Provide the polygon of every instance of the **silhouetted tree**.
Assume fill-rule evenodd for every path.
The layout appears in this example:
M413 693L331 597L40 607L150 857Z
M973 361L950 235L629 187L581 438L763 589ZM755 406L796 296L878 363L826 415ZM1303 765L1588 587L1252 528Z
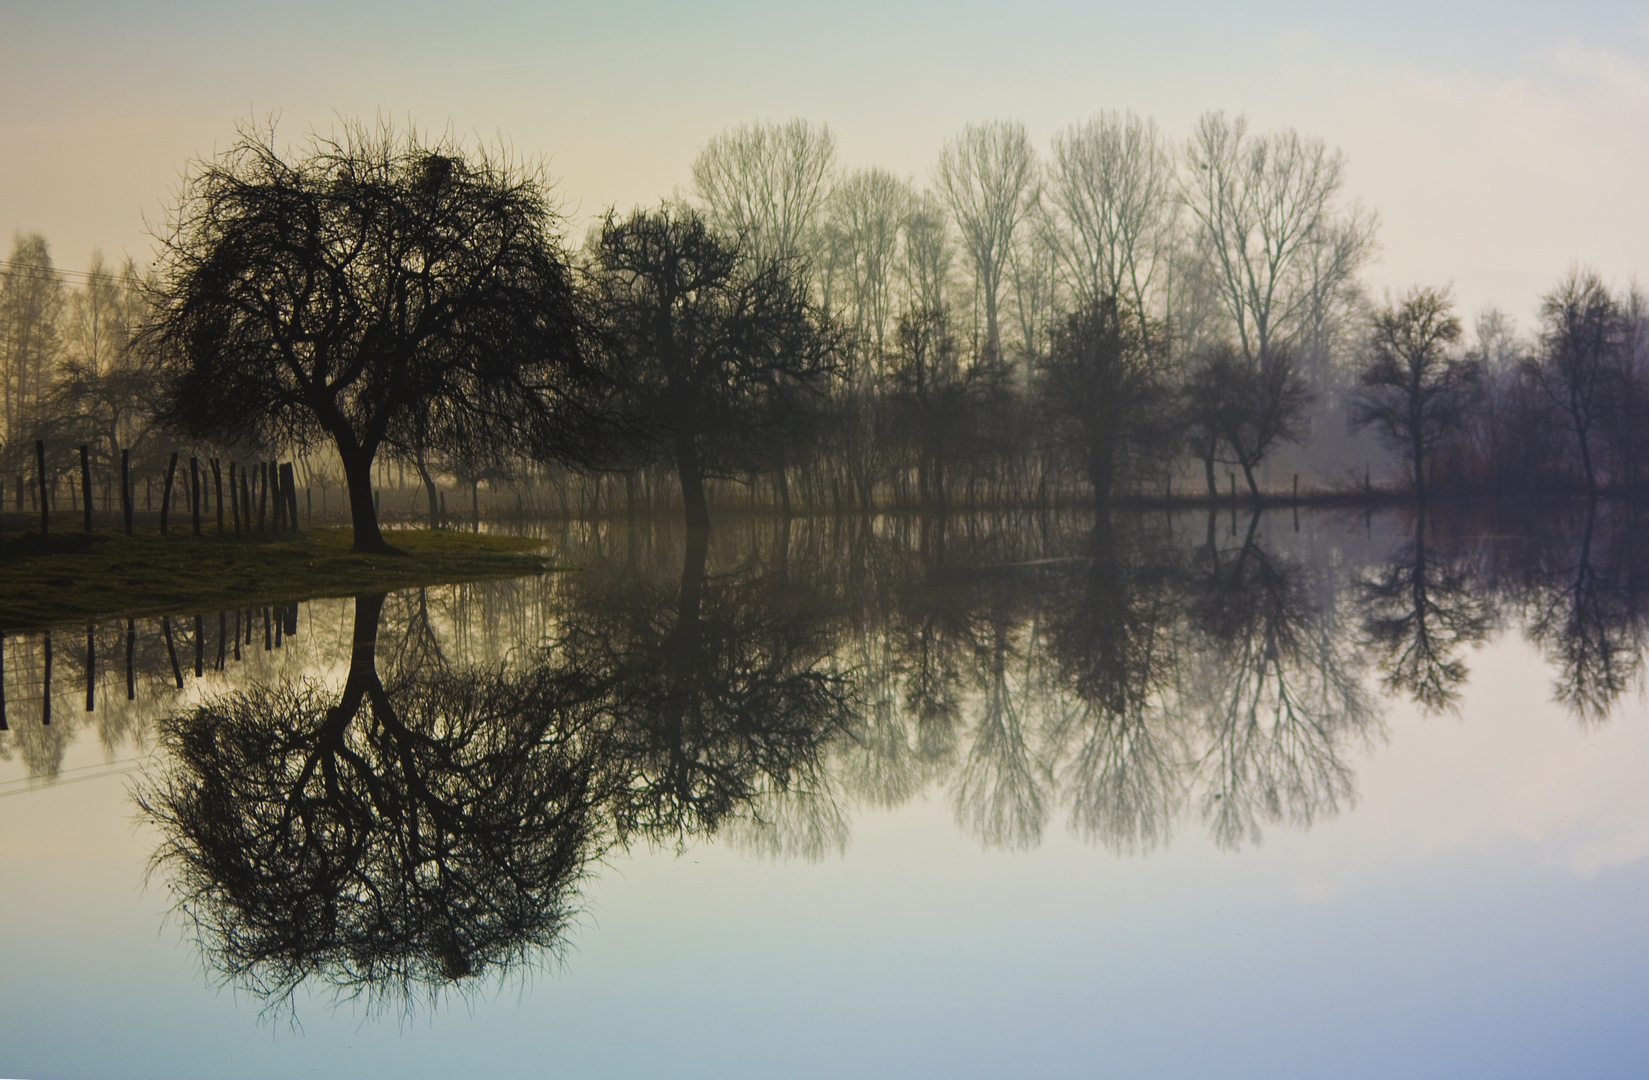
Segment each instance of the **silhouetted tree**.
M590 244L588 274L594 307L607 347L606 367L639 436L634 449L638 461L673 460L690 528L709 527L704 478L738 475L764 463L791 440L821 406L835 365L835 339L809 301L791 262L742 260L737 246L714 235L694 212L663 207L621 219L610 213Z
M1279 444L1303 440L1306 432L1306 408L1313 397L1295 366L1293 349L1277 343L1251 361L1226 342L1213 346L1197 357L1183 391L1192 447L1203 457L1212 495L1213 489L1212 463L1223 450L1224 460L1241 468L1252 497L1260 498L1254 470Z
M1150 325L1155 291L1162 286L1174 240L1175 213L1179 203L1174 190L1174 158L1152 121L1131 113L1103 112L1054 136L1044 199L1045 240L1056 251L1068 286L1079 307L1086 308L1110 301L1122 306L1144 329Z
M1575 269L1542 302L1542 353L1528 368L1535 382L1555 405L1574 439L1587 491L1594 494L1599 486L1592 438L1611 402L1610 396L1617 383L1625 329L1619 306L1596 273Z
M835 139L827 125L814 126L799 118L780 124L748 124L726 130L706 143L692 165L695 192L703 202L708 223L757 263L797 261L810 251L817 218L827 200L835 161Z
M542 176L493 156L464 153L449 141L426 145L414 134L350 127L338 140L312 135L297 157L283 156L271 130L246 130L228 151L193 166L163 238L153 318L145 337L169 376L169 412L175 421L198 436L302 441L322 433L333 442L347 478L356 551L389 550L377 527L370 466L387 439L416 424L431 447L540 449L558 443L554 404L567 398L581 357L578 312Z
M1415 496L1423 500L1427 495L1426 456L1461 425L1482 371L1475 361L1449 353L1461 333L1447 289L1414 287L1399 301L1375 313L1368 341L1368 362L1360 377L1361 389L1352 406L1351 421L1355 428L1373 425L1387 445L1405 455L1410 465Z
M916 450L919 497L924 504L943 508L947 498L947 474L950 465L980 451L987 436L987 417L1008 393L1006 367L983 358L972 364L966 363L951 328L949 314L946 310L908 311L899 318L890 375L892 415L897 421L903 441Z
M1096 504L1108 501L1119 479L1137 472L1141 462L1163 447L1168 394L1165 355L1148 341L1138 318L1125 311L1113 297L1105 297L1068 319L1053 335L1049 352L1038 373L1036 392L1039 409L1051 422L1051 437L1077 449L1085 467Z

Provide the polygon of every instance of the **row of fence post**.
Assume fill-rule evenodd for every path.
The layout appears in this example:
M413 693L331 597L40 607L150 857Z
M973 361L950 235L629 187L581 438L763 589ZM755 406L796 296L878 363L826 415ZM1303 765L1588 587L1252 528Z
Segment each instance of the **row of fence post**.
M223 535L231 525L235 535L257 531L298 531L299 515L294 466L291 462L261 461L249 466L230 461L228 481L229 521L225 518L224 479L220 459L190 457L186 492L193 534L202 534L202 518L209 482L215 510L217 534ZM47 473L45 440L35 440L36 479L40 534L49 535L56 474ZM134 534L135 496L129 449L120 450L120 508L125 534ZM88 445L79 446L80 496L84 531L93 532L92 472ZM173 493L178 480L179 453L172 452L165 471L159 521L162 536L170 532ZM24 510L24 477L17 477L15 488L16 510Z

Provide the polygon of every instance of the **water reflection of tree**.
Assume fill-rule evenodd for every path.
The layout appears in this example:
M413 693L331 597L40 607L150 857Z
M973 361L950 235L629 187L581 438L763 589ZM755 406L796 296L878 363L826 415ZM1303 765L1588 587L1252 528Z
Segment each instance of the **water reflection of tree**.
M140 805L166 838L156 857L211 964L226 978L279 1005L310 980L378 1003L511 969L562 942L586 868L613 845L640 840L674 842L735 827L746 841L791 854L840 846L846 833L821 766L829 743L846 729L851 698L844 678L828 669L816 611L806 603L787 605L758 583L720 583L706 574L703 535L689 545L680 584L668 597L644 577L581 591L557 646L515 666L448 667L415 593L385 610L384 596L358 599L349 672L338 694L311 682L262 684L220 697L161 725L169 764L140 791Z
M1117 850L1147 849L1167 839L1185 791L1183 768L1188 752L1178 707L1183 650L1176 636L1179 623L1179 565L1168 536L1120 527L1109 513L1098 513L1085 557L1051 574L1045 632L1050 656L1050 737L1062 762L1058 776L1070 805L1070 822L1077 834Z
M1463 646L1485 642L1495 619L1494 605L1474 573L1471 563L1458 553L1428 542L1428 511L1424 503L1415 514L1412 538L1362 583L1363 629L1379 660L1384 688L1391 692L1408 694L1423 710L1435 713L1455 708L1469 669L1459 654Z
M1540 646L1556 669L1555 698L1582 721L1595 723L1606 719L1619 696L1641 679L1645 642L1644 547L1636 505L1629 503L1604 509L1594 500L1587 502L1579 538L1564 543L1561 534L1541 546L1546 557L1530 561L1528 577L1532 586L1525 600L1527 637Z
M1194 661L1189 706L1201 719L1196 734L1203 809L1217 843L1228 847L1259 838L1260 823L1285 821L1302 826L1333 812L1353 795L1353 777L1345 756L1350 740L1370 734L1377 716L1363 689L1358 658L1331 599L1311 588L1304 567L1268 552L1258 541L1259 516L1254 514L1241 545L1233 551L1220 548L1210 527L1204 562L1189 605L1194 636L1189 652Z
M1341 809L1354 793L1349 750L1380 730L1362 675L1377 662L1386 687L1436 709L1454 701L1465 675L1461 649L1486 637L1497 609L1526 611L1528 631L1560 668L1559 698L1585 717L1601 716L1638 674L1643 644L1639 541L1628 508L1601 505L1583 520L1545 522L1514 545L1439 543L1430 519L1353 590L1341 592L1344 551L1305 560L1264 537L1262 516L1189 542L1163 518L1003 519L983 527L930 520L800 520L769 532L753 523L717 538L661 532L634 543L596 529L575 577L435 595L403 594L362 625L343 692L270 685L226 696L166 725L172 768L144 797L169 837L161 858L223 972L279 997L313 976L346 992L413 989L503 969L561 940L584 870L614 843L682 845L712 834L773 854L817 856L846 844L845 803L890 806L942 790L965 830L990 846L1029 848L1063 809L1075 835L1123 852L1163 843L1188 806L1200 810L1216 843L1236 847L1277 822L1303 826Z
M559 645L560 665L605 688L609 748L628 780L611 807L620 835L678 839L715 830L737 817L767 843L805 851L839 844L843 828L822 767L826 746L847 730L851 712L850 684L825 663L832 652L816 608L764 578L714 578L706 572L708 534L691 530L687 538L680 582L674 589L624 575L582 590L574 627Z
M374 659L383 596L358 599L354 643L347 682L336 698L311 682L262 685L212 701L161 725L170 760L167 772L140 790L140 805L166 836L156 858L216 970L273 1002L285 1002L307 979L374 1000L502 969L558 942L575 907L577 879L607 840L597 809L606 785L595 697L588 686L546 670L509 678L496 670L454 674L440 669L383 682Z

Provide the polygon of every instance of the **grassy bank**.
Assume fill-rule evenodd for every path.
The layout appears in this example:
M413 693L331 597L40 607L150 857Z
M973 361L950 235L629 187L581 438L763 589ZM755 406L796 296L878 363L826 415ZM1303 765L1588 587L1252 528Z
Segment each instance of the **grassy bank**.
M314 528L299 534L272 534L255 538L179 535L140 530L135 536L64 531L47 536L8 534L0 543L0 628L10 631L104 618L212 611L419 586L535 574L550 569L534 551L541 543L530 539L443 531L395 531L385 536L405 554L390 556L352 554L350 529Z

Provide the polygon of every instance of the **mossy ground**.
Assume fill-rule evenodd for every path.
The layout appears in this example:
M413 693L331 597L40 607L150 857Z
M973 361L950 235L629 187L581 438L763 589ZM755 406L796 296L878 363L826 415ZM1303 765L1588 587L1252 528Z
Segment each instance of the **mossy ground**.
M534 552L542 543L528 538L426 530L388 531L385 538L403 553L395 555L352 554L352 532L346 528L309 528L303 532L240 537L172 532L168 537L141 527L135 535L53 530L49 536L8 533L0 541L0 628L11 631L99 619L213 611L436 584L530 575L552 569Z

